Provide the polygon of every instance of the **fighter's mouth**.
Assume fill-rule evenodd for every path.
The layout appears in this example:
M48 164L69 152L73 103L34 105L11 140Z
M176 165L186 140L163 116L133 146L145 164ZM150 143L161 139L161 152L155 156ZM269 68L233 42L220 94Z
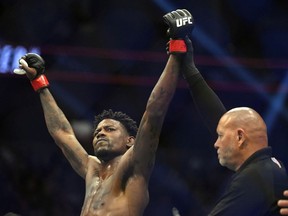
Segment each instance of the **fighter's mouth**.
M108 139L102 138L101 138L97 140L96 143L97 144L101 142L108 142Z

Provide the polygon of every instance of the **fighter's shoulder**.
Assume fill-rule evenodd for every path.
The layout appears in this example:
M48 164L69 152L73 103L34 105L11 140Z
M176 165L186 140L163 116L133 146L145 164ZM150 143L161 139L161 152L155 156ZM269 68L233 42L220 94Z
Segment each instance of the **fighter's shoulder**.
M88 166L97 166L101 164L101 162L96 156L90 155L88 157Z

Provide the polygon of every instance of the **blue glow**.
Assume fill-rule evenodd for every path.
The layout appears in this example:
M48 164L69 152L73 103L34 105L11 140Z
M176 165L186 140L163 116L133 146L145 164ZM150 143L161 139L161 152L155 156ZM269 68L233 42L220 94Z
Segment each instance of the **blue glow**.
M41 54L40 49L41 48L36 47L26 48L23 46L19 46L13 47L12 45L8 45L8 44L0 47L0 73L4 73L2 74L9 73L13 73L13 70L19 66L19 61L20 57L30 52L36 53L40 55Z
M287 89L288 83L288 74L287 74L279 87L277 95L270 101L270 105L266 111L265 119L266 121L268 131L270 131L272 128L278 114L282 109L280 108L285 107L283 104L286 98L286 94L285 90Z
M88 108L87 105L79 100L74 96L70 93L66 91L63 87L54 82L52 87L51 85L51 87L55 93L56 95L57 93L58 97L61 97L62 102L66 105L72 110L76 113L77 113L80 118L90 119L88 118L94 115L92 113Z
M175 9L175 6L164 0L154 0L155 3L162 9L167 12L171 11Z

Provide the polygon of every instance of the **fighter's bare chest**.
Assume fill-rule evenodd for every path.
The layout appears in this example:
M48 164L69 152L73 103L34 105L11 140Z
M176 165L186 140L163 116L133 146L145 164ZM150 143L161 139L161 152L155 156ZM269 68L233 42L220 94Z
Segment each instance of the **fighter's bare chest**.
M86 178L86 193L85 197L86 201L87 201L92 204L94 209L97 209L103 207L107 201L108 201L114 196L112 191L113 185L113 176L110 176L104 179L100 177L102 176L96 175L92 175Z

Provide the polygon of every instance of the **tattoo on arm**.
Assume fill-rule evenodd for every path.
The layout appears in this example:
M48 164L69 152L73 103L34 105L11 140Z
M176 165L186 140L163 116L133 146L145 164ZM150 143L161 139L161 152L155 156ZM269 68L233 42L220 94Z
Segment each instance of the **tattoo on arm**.
M72 132L72 128L66 117L62 111L58 106L56 102L52 96L50 92L46 91L45 94L41 93L41 101L43 109L47 127L50 133L54 133L59 130L61 130L65 132Z

